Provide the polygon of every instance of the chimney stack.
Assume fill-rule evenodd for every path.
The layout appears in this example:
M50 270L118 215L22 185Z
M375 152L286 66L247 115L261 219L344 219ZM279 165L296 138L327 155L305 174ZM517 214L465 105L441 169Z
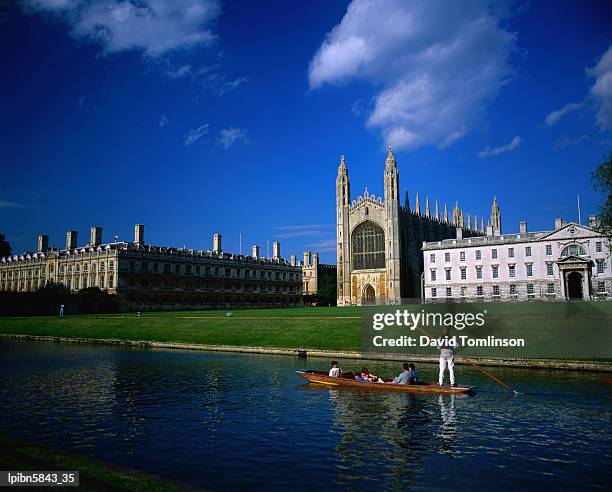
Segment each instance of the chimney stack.
M135 224L134 229L134 241L136 244L143 245L144 243L144 224Z
M521 222L520 220L519 231L521 235L526 234L527 234L527 222L524 220L522 220Z
M273 259L280 259L280 244L278 241L274 241L276 242L273 242Z
M95 226L90 228L90 239L89 246L99 246L102 242L102 227L99 227Z
M312 257L313 259L313 263L312 263L315 268L318 267L319 260L317 251L315 252Z
M252 255L250 255L254 258L259 258L260 254L260 249L258 245L253 245L252 248Z
M291 255L290 260L290 265L293 266L297 266L297 259L295 255Z
M49 236L44 234L40 234L38 237L37 250L39 252L45 252L48 250Z
M556 218L555 221L555 230L562 228L563 222L561 218Z
M77 235L78 235L77 231L67 231L66 236L66 249L73 249L77 248Z
M222 252L222 235L220 234L214 234L213 239L213 253L214 253L218 254Z
M456 238L457 240L461 240L462 238L462 229L461 227L457 227L456 230Z
M310 266L311 262L311 252L308 251L304 251L303 256L303 266Z

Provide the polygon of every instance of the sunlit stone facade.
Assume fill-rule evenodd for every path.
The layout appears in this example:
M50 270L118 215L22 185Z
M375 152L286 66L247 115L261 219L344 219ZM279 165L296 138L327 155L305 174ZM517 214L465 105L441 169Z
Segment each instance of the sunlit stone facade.
M443 214L435 201L435 209L431 211L428 197L423 212L417 195L415 209L410 209L407 191L403 207L400 203L399 173L395 157L389 148L384 171L384 197L376 197L365 190L364 195L351 199L348 169L342 155L336 181L337 261L337 305L398 304L402 299L421 297L420 285L423 269L422 242L454 238L458 227L466 238L484 234L484 223L479 231L477 217L465 216L457 202L450 218L445 204Z
M612 272L608 240L595 230L596 222L595 217L590 217L590 226L556 220L554 230L542 232L528 232L526 222L521 222L519 232L511 234L492 233L483 237L452 239L423 243L425 297L427 301L464 300L518 300L541 299L555 300L578 299L609 299L612 295Z
M102 228L91 228L90 242L85 246L77 247L77 232L68 231L66 249L48 248L48 236L39 236L38 251L0 258L0 291L30 292L49 285L62 285L74 292L93 286L119 296L123 307L134 309L170 309L251 306L290 306L301 305L302 280L301 267L280 257L280 244L274 243L273 258L264 258L257 256L238 255L223 252L221 248L221 235L214 235L212 250L206 251L148 245L144 243L144 225L135 225L135 237L133 242L102 243Z

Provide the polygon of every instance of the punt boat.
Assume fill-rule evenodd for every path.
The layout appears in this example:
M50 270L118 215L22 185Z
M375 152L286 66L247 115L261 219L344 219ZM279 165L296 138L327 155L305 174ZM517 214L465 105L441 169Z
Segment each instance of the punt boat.
M345 373L343 377L330 377L327 372L306 369L295 371L299 376L313 383L337 387L349 387L366 389L371 390L394 391L413 393L459 394L473 392L476 386L452 386L446 385L440 386L434 382L425 382L418 384L413 384L409 385L393 383L391 379L386 379L384 383L359 381L355 379L353 373Z

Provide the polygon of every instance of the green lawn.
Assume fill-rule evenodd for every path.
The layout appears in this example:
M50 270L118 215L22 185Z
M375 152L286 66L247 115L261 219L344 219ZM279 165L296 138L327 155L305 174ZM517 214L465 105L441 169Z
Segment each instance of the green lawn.
M315 308L252 309L232 310L233 317L226 317L226 311L211 311L195 312L183 311L143 313L139 319L132 313L91 316L68 316L63 319L54 317L0 318L0 333L68 337L101 338L224 345L361 351L363 309L358 307ZM605 302L579 303L538 303L439 304L434 306L410 305L404 308L417 312L423 309L457 313L486 311L487 323L483 329L470 332L466 330L461 333L482 336L490 334L506 337L525 337L530 346L528 357L563 357L600 358L612 357L612 303ZM478 348L468 352L473 355L514 356L508 352L492 353L487 349ZM571 349L585 344L598 347L597 354L586 351L572 353ZM557 349L561 344L564 348L561 352L547 349ZM433 353L433 350L421 350L420 353ZM440 332L431 330L436 337ZM396 306L385 308L396 310Z

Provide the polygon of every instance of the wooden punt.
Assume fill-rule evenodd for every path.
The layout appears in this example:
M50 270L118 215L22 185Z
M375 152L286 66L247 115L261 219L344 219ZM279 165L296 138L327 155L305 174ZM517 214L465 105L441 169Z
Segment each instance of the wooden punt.
M420 384L404 385L391 382L391 380L385 380L385 383L357 381L353 378L341 377L343 378L330 377L326 372L310 370L299 370L295 372L301 377L313 383L337 387L341 386L346 387L360 388L370 390L395 391L413 393L455 394L472 392L476 386L467 387L463 386L457 386L453 387L448 385L440 386L434 382L424 382Z

